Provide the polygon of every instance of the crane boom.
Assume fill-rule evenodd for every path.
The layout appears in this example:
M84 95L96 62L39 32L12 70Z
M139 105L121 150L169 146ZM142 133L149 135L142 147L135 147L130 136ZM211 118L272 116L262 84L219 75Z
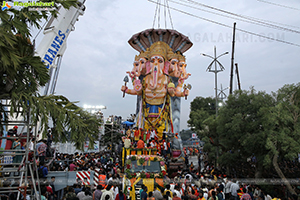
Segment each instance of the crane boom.
M49 70L50 79L42 91L44 95L48 95L50 86L51 86L50 94L54 93L60 67L61 60L64 53L66 49L66 42L69 35L71 31L75 30L75 24L78 20L79 16L84 14L85 8L84 4L86 0L78 0L77 6L66 9L60 6L58 10L58 17L51 16L51 17L46 26L43 32L44 36L42 40L36 50L37 55L41 57L42 61L44 62L46 66Z

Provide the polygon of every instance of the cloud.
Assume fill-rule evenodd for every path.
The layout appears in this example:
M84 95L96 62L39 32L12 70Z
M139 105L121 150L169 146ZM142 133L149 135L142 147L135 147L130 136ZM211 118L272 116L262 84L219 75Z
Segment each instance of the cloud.
M127 42L130 37L136 33L152 27L154 17L155 5L147 1L135 0L122 0L102 1L86 1L86 10L84 15L79 17L79 21L75 25L75 31L71 32L67 42L67 48L64 56L57 86L56 92L64 95L73 101L80 101L79 105L87 104L108 106L104 112L106 116L113 114L126 117L135 112L136 97L128 95L123 99L120 89L127 71L131 69L134 56L139 53L131 48ZM200 56L200 52L213 56L213 47L217 46L217 55L229 51L229 55L223 56L220 60L226 70L218 74L218 89L222 83L223 88L229 87L232 39L232 29L221 26L171 10L174 28L178 31L188 36L194 44L192 48L185 53L187 60L187 71L193 74L187 81L193 87L187 100L181 100L181 129L186 128L190 107L190 102L197 96L214 97L214 74L205 71L212 59ZM300 70L299 65L299 52L300 48L285 44L260 38L238 31L235 46L235 62L238 62L242 89L248 89L253 86L258 90L264 90L268 92L275 91L287 83L295 83L299 81ZM210 5L239 14L248 15L257 18L275 21L296 26L300 23L298 12L253 1L240 1L236 0L222 1L218 0L209 2ZM299 35L281 30L272 29L251 24L241 21L210 14L180 6L176 7L196 15L232 26L233 22L237 21L237 28L266 35L271 35L287 41L300 44ZM162 12L160 26L164 28L164 17ZM167 18L167 27L171 28L169 18ZM236 75L233 89L237 89ZM299 7L299 2L292 2ZM224 92L228 94L228 89Z

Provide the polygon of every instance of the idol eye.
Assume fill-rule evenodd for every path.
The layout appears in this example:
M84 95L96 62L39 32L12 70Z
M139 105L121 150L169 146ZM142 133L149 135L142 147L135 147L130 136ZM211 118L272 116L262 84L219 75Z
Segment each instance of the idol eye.
M174 61L172 61L171 64L174 65L177 63Z
M136 63L135 66L138 66L140 64Z
M142 59L141 64L144 64L144 61Z
M155 60L153 59L151 59L151 63L154 63Z
M159 59L159 63L163 63L163 60Z

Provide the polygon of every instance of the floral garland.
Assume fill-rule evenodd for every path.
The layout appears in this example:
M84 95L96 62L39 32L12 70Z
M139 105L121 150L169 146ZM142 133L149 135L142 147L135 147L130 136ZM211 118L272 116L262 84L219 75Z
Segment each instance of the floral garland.
M170 103L171 105L171 99L169 94L166 94L165 101L164 105L155 121L152 124L148 119L147 121L148 115L146 105L146 96L144 91L143 89L142 98L142 102L143 114L145 121L146 124L149 124L149 127L158 130L161 128L165 129L165 125L170 126L171 128L171 132L173 132L173 121L171 117L171 108ZM143 87L144 89L145 87L145 78L142 83Z
M126 168L125 173L127 174L127 178L131 179L132 178L164 178L162 177L166 175L166 169L164 160L161 156L151 155L137 155L139 156L133 155L128 155L127 157L126 164ZM143 164L148 161L154 161L152 162L160 161L161 171L159 174L150 172L146 172L142 171L137 173L132 173L130 170L132 161L136 161L140 164Z

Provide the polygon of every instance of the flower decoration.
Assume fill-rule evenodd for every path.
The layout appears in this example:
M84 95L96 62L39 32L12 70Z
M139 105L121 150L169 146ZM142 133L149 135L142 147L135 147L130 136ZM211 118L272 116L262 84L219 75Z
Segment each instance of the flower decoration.
M163 176L164 176L162 172L160 173L159 174L158 178L163 178Z
M161 161L160 164L162 166L164 166L165 163L163 162L165 161Z
M125 163L130 165L131 164L131 160L129 159L128 159L125 161L127 162Z
M163 176L167 175L166 174L166 171L162 171Z
M128 165L127 163L126 168L129 169L131 168L129 163Z
M150 174L148 173L146 173L146 178L150 178Z
M137 159L136 156L132 156L131 159L131 161L135 161Z
M146 173L145 172L141 172L140 174L140 178L146 178Z
M137 161L142 165L145 163L145 159L143 158L141 158Z
M148 161L150 159L147 155L147 157L145 157L145 161Z

